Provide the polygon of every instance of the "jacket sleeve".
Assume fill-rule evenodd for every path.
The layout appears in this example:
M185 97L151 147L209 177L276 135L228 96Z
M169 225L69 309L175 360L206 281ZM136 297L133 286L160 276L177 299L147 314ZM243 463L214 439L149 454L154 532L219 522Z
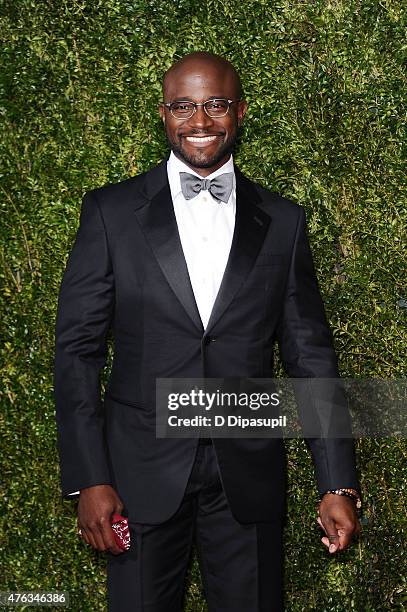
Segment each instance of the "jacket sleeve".
M110 474L103 430L104 416L100 390L100 374L107 361L107 337L114 306L114 281L106 234L102 216L95 196L91 192L84 195L81 211L80 223L73 248L69 256L59 292L55 339L54 382L58 442L61 470L62 494L66 496L80 489L99 484L110 484Z
M351 430L350 417L345 396L338 381L339 376L337 360L317 281L311 252L306 231L306 224L304 210L300 209L299 217L282 314L278 326L277 336L280 352L284 366L290 378L325 379L320 381L313 380L311 385L297 384L301 391L297 396L297 401L306 439L312 453L319 494L321 495L329 489L348 487L359 489L355 465L354 446ZM309 437L306 430L314 432Z

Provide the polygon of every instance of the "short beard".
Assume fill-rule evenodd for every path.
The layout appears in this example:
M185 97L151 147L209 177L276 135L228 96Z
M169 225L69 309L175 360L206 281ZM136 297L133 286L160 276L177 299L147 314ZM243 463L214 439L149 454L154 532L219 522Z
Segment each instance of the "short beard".
M237 133L220 147L218 151L213 156L209 157L203 152L196 151L198 152L194 155L187 154L178 143L170 140L167 133L167 139L174 154L188 165L195 168L207 169L216 165L224 158L232 153L237 139Z

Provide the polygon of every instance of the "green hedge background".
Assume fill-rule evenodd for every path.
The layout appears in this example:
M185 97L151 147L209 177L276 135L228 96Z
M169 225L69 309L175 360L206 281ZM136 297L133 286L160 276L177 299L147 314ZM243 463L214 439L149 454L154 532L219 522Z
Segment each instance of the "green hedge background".
M193 50L208 50L225 55L240 70L250 107L235 161L254 180L304 205L318 273L344 376L401 378L405 343L401 324L406 311L402 242L406 227L405 206L402 195L402 144L405 83L402 65L405 24L401 1L395 0L212 1L70 0L0 0L1 67L1 199L1 391L1 554L0 590L60 589L70 591L72 611L93 612L106 609L105 558L81 544L76 534L75 504L60 499L52 385L54 326L59 281L78 225L81 197L86 190L136 174L156 164L167 150L157 112L162 74L174 60ZM289 494L286 533L286 595L288 611L378 612L403 609L403 579L406 567L402 531L405 526L405 445L398 439L358 440L357 451L366 507L363 535L349 550L330 558L322 545L314 514L316 491L310 457L302 440L289 440ZM196 562L189 576L186 610L205 611Z

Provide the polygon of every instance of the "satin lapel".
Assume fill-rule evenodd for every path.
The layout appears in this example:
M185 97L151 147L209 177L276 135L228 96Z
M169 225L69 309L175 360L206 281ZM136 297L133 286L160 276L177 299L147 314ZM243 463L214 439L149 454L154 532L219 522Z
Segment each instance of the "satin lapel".
M145 205L136 209L135 213L139 223L151 247L163 273L172 289L196 327L203 333L203 328L190 280L187 267L180 240L168 182L165 162L163 162L146 175L145 192Z
M251 271L266 236L271 219L265 212L256 205L261 199L251 182L247 179L236 169L236 211L235 228L229 258L218 294L213 307L206 331L208 333L225 311Z

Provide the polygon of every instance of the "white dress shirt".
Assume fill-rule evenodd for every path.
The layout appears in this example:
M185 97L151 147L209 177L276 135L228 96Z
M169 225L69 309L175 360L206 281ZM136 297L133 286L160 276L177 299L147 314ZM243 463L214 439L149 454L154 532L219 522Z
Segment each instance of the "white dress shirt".
M186 262L191 283L198 309L204 328L206 328L223 276L229 255L234 231L236 204L236 182L232 155L223 166L205 178L210 179L224 173L233 173L233 188L227 204L214 199L207 190L200 192L196 197L186 201L181 191L180 172L187 172L203 178L192 170L171 152L167 165L168 179L181 243ZM78 495L79 491L68 494L74 496Z
M206 328L225 270L232 242L235 222L236 200L236 184L232 157L220 168L204 178L211 179L223 173L233 173L233 188L227 203L221 202L213 198L209 191L203 190L195 197L189 200L185 199L181 191L180 172L186 172L203 178L191 169L171 152L167 165L168 179L181 243L191 283L198 309L204 328Z

